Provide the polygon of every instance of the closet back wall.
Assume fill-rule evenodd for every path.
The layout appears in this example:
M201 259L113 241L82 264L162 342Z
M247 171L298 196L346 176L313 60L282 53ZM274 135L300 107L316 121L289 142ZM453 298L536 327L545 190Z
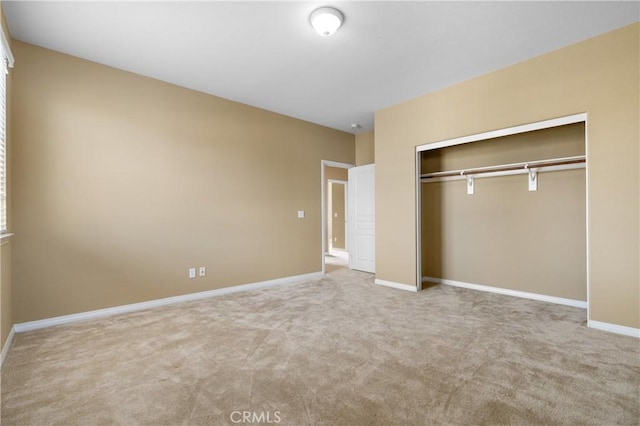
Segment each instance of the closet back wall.
M22 43L13 45L16 64L13 74L13 112L14 312L16 323L202 291L321 271L321 159L355 163L355 139L352 135ZM188 267L207 266L207 277L188 279ZM296 210L306 210L306 218L297 220Z
M422 183L422 275L583 301L587 301L586 270L586 181L584 169L538 173L538 191L528 191L526 175L480 178L475 181L475 195L466 195L466 180ZM585 128L583 123L571 125L429 151L422 153L422 173L443 171L581 155L585 154Z

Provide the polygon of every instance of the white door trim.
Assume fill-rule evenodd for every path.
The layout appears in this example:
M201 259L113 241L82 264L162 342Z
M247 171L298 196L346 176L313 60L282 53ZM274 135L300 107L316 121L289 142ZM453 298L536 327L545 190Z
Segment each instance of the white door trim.
M325 196L326 186L326 179L325 168L326 166L338 168L349 169L356 166L353 164L344 163L328 160L321 160L321 223L322 221L321 230L321 267L322 265L321 271L322 275L326 275L325 255L327 248L326 246L327 242L325 237L327 222L326 212L327 206L327 201Z
M416 192L416 233L417 272L416 279L418 290L422 290L421 225L421 184L420 161L420 153L426 151L506 136L583 122L585 123L585 152L588 161L589 155L588 148L588 114L584 112L571 115L491 131L420 145L416 146L415 184ZM589 175L588 170L589 164L587 160L586 166L586 210L585 215L586 237L586 266L587 288L587 319L591 322L590 311L590 271L589 250L590 246L589 229Z

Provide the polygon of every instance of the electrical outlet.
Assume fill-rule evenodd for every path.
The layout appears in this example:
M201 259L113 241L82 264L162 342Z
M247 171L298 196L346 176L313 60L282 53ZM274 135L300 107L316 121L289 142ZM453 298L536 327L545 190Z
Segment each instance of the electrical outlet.
M196 276L196 268L190 268L189 271L189 278L195 278Z
M202 267L204 266L200 267L199 268L199 276L202 277L206 276L206 267Z
M297 213L297 217L300 219L305 218L305 211L303 210L299 210Z

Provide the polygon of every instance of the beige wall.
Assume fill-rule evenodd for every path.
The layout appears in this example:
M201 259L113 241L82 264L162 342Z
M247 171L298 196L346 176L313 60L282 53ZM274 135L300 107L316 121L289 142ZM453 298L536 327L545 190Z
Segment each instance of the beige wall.
M0 351L4 346L7 338L14 323L13 319L12 298L12 276L11 272L12 252L12 245L10 240L4 240L0 247ZM6 141L7 147L7 221L8 229L11 233L13 229L12 222L12 167L11 163L12 149L11 103L12 99L12 71L11 70L6 80L7 96L7 103L6 107L7 115ZM0 17L2 24L2 29L8 41L11 45L11 40L8 33L8 26L0 3Z
M554 172L543 172L538 175L538 191L528 192L527 175L520 175L476 179L474 195L467 195L465 180L423 183L422 188L422 275L583 301L587 301L586 260L586 178L584 169ZM424 152L422 156L422 173L453 170L581 155L585 153L585 125L581 123Z
M340 184L334 183L332 186L331 203L332 239L332 247L339 249L346 249L345 242L345 219L345 184Z
M325 176L326 180L339 180L348 181L348 169L328 166L325 166Z
M14 318L16 323L177 295L321 271L321 171L319 165L322 159L351 163L355 161L354 135L348 134L39 48L16 41L13 102L14 254ZM207 277L188 279L188 267L207 266ZM296 210L306 210L306 219L297 219Z
M639 160L640 109L638 100L639 80L640 24L635 24L459 84L376 113L375 135L376 183L376 260L377 278L416 286L416 219L415 146L423 144L583 112L588 114L587 132L588 170L589 295L590 319L630 327L640 327L640 272L637 261L640 257Z
M356 166L360 166L375 163L375 152L374 131L368 132L356 135L355 140L355 150Z
M452 170L549 159L555 158L584 155L586 150L585 137L585 123L576 123L552 128L503 137L489 139L440 149L425 151L421 154L422 173Z
M0 246L0 308L1 322L0 327L1 329L2 343L1 347L3 347L10 332L13 326L12 297L11 263L12 259L12 250L11 241L5 241Z

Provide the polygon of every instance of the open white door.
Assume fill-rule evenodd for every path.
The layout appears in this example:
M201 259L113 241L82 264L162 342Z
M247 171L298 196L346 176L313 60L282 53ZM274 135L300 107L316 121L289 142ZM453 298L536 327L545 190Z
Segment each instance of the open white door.
M348 169L348 186L349 234L349 268L366 272L375 273L375 165L370 165L356 167Z

